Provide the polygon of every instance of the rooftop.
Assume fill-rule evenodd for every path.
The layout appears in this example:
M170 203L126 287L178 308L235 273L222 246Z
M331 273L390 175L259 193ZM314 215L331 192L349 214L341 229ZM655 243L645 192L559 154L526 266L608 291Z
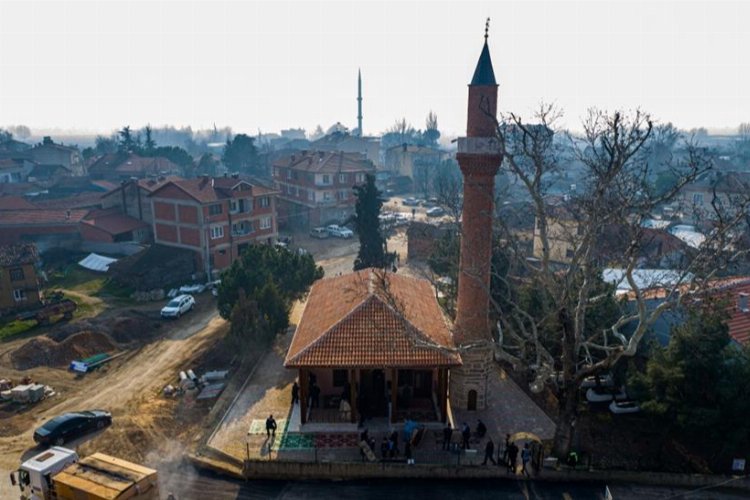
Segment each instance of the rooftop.
M252 183L245 179L230 177L201 177L199 178L173 180L163 184L152 191L151 195L154 195L168 185L173 185L201 203L209 203L234 197L238 192L255 197L275 194L277 191L259 183Z
M344 275L320 280L314 284L288 352L285 363L286 367L306 367L367 366L414 367L456 366L461 364L460 355L456 352L449 324L438 304L434 290L428 281L372 269L368 269Z
M336 151L304 151L291 154L274 161L274 167L284 167L291 168L295 170L316 173L328 173L351 172L374 171L374 165L361 153L355 153Z
M81 222L106 232L112 235L117 235L125 233L144 227L148 227L147 223L127 215L114 211L101 210L92 212L84 218Z

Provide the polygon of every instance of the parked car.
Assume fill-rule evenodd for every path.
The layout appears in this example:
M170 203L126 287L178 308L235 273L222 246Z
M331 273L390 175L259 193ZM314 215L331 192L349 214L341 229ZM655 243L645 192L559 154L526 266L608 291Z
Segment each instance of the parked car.
M627 399L627 395L623 389L617 390L609 388L598 390L595 388L589 388L586 393L586 398L589 403L607 403L611 401L621 401Z
M402 204L405 206L410 206L415 207L419 205L419 203L417 199L412 197L408 197L408 198L403 199Z
M340 238L348 239L353 237L354 233L349 228L339 226L334 224L326 227L330 236Z
M441 207L435 207L431 208L426 211L426 215L429 217L440 217L445 215L446 214L445 210Z
M192 295L184 294L174 298L165 306L161 310L161 318L178 318L187 312L193 309L195 304L195 300Z
M90 410L92 411L71 412L53 418L34 431L33 438L35 442L42 445L61 445L68 441L94 430L101 429L111 424L112 420L111 413L103 410Z
M597 387L613 387L614 385L613 379L610 373L594 375L585 378L581 384L581 388L586 389Z
M637 402L629 400L621 401L613 400L609 406L610 411L614 414L628 414L639 413L641 410Z
M324 239L330 237L329 232L327 228L323 227L317 227L312 229L311 228L310 235L312 238Z

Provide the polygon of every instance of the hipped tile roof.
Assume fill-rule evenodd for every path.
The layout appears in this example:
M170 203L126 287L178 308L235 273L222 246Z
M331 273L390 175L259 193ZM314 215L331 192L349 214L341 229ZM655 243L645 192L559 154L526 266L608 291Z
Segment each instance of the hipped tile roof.
M139 228L148 227L148 224L142 221L128 215L113 211L96 211L89 214L81 222L101 230L114 236L132 231Z
M428 281L372 269L368 269L342 276L324 279L314 284L288 352L285 363L286 367L444 367L461 365L461 358L455 347L449 325L438 303L431 285Z
M177 187L200 203L210 203L225 199L232 198L236 192L239 196L245 196L249 195L255 197L267 195L276 193L276 190L246 180L229 177L218 177L214 178L206 177L199 177L199 178L175 180L163 184L153 191L150 195L158 196L158 192L164 187L171 184ZM251 189L242 191L233 191L240 184L246 184Z

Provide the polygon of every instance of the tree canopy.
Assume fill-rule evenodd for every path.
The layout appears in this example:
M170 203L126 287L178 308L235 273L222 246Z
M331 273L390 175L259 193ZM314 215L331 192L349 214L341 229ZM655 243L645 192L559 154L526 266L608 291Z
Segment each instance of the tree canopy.
M354 190L356 198L355 214L352 219L359 237L360 245L357 257L354 263L354 270L358 270L373 267L380 268L385 267L388 263L386 252L386 242L381 230L379 215L383 204L380 191L376 188L374 176L367 174L365 184L354 186Z
M269 328L269 335L275 335L288 327L288 316L292 303L305 295L314 281L323 276L323 269L316 265L311 255L307 254L302 255L284 248L268 245L250 245L229 268L223 272L218 291L218 309L221 316L226 319L231 319L235 314L249 322L247 311L235 312L238 303L242 307L251 302L255 304L264 324ZM258 317L251 321L261 321Z
M260 162L257 149L254 143L254 138L244 134L239 134L230 140L228 139L223 151L222 160L229 170L255 175L260 175L264 174L260 170Z

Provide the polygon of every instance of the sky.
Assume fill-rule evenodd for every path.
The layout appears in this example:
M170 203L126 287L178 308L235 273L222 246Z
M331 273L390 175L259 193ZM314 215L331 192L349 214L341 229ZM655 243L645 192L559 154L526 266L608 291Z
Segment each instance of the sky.
M0 126L24 124L35 130L56 128L104 134L127 124L135 127L168 125L204 128L231 126L235 132L254 133L301 127L311 131L319 124L326 128L338 121L355 128L357 70L362 68L364 134L378 134L403 117L420 129L430 109L436 113L444 136L461 135L465 128L467 86L482 47L485 21L490 16L489 43L500 93L499 109L529 116L541 101L554 103L565 112L561 125L576 130L587 109L645 109L661 122L671 122L681 128L706 127L710 129L733 127L750 119L750 1L564 1L384 1L180 1L176 0L18 1L0 0Z

